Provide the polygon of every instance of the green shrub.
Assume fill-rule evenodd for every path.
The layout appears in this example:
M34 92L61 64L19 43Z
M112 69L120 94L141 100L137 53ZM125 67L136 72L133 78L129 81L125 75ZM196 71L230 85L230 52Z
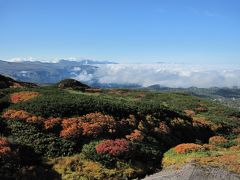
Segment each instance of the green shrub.
M132 143L132 159L138 160L144 162L150 162L154 163L156 162L160 162L160 161L162 157L162 153L160 147L159 147L155 145L155 146L151 144L143 143Z
M96 151L96 145L99 144L99 141L93 141L88 144L85 144L82 149L82 151L81 151L85 158L93 161L97 161L101 163L103 165L107 167L111 167L115 165L116 161L116 159L112 157L107 154L98 154Z
M220 143L215 146L217 146L223 148L229 148L233 146L236 146L237 144L237 142L232 141L228 141L226 142Z
M34 126L23 122L17 121L16 120L12 121L8 120L10 121L7 121L8 128L10 131L11 135L10 137L15 141L24 145L26 145L32 147L35 151L35 152L47 157L52 157L67 156L73 154L75 149L75 145L73 142L54 136L56 135L49 134L45 134L41 132Z
M66 117L83 115L88 113L95 112L99 112L111 115L115 117L125 118L132 114L141 117L148 114L162 119L178 117L185 119L187 122L192 120L188 117L178 113L161 106L157 103L147 102L138 102L138 103L131 101L122 99L118 99L107 97L96 96L82 95L78 95L63 93L54 93L52 92L38 97L28 101L16 104L11 108L21 109L33 114L42 116L47 117Z

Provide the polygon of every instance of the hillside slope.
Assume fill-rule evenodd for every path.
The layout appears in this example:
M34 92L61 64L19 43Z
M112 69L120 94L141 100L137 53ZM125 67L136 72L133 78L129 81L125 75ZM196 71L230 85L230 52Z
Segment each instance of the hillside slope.
M0 89L12 87L34 87L38 86L36 84L32 83L17 81L9 77L5 76L4 76L0 74Z
M190 151L187 151L187 157L192 150L199 150L209 157L214 151L209 148L209 138L216 136L224 137L224 148L235 148L234 152L238 152L239 143L234 141L239 135L240 115L239 111L225 107L219 104L183 93L160 93L137 90L119 89L114 89L82 92L78 90L60 89L56 87L44 86L46 87L22 88L7 88L0 91L0 102L6 103L1 107L0 132L1 136L0 141L1 145L0 154L1 161L0 176L4 177L13 178L17 176L32 179L54 177L64 179L127 179L142 178L146 175L160 171L163 166L174 161L166 161L166 157L171 156L172 148L182 144L192 143ZM219 153L224 151L217 145L213 145L218 149Z

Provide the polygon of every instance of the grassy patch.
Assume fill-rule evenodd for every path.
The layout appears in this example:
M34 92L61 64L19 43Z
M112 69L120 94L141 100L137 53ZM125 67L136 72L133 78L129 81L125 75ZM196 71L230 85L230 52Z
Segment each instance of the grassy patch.
M118 179L135 178L140 175L140 176L144 174L144 170L141 166L131 165L127 163L119 162L118 163L117 168L112 168L110 169L105 167L99 163L84 159L84 157L80 154L78 154L73 156L67 157L62 157L54 159L49 160L49 164L53 164L53 169L60 174L61 174L63 180L64 179L100 179Z
M202 151L193 152L185 153L186 154L176 153L173 148L171 149L164 154L164 157L162 163L163 167L168 167L174 165L174 167L179 167L186 163L191 162L193 161L202 165L207 166L222 167L228 169L228 170L239 174L240 172L240 148L239 143L235 142L233 145L234 140L230 140L229 142L228 140L228 144L233 144L231 147L225 148L222 146L218 146L213 149L215 150L206 149Z

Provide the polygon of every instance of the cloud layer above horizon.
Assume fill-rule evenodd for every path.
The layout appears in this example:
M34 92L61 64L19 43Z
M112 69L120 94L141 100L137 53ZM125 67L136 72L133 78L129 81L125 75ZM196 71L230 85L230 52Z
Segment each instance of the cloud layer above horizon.
M115 64L97 65L98 67L94 73L90 74L82 70L80 71L79 67L75 67L72 74L74 78L81 81L90 82L96 80L100 83L106 83L129 84L137 84L146 87L151 85L158 84L162 86L173 87L190 87L192 86L205 88L212 87L227 87L240 86L240 66L222 65L201 65L179 64L166 64Z

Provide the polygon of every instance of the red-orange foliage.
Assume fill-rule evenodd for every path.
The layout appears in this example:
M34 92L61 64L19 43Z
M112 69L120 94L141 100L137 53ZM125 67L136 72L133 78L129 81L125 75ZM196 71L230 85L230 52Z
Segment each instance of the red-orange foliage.
M116 128L116 123L115 119L111 116L102 114L103 113L91 113L81 117L75 118L64 119L62 122L62 126L63 130L60 132L60 136L63 137L67 138L76 135L74 134L80 135L80 133L84 136L91 136L95 137L103 133L111 133L115 132Z
M8 110L1 116L5 119L9 119L13 120L14 119L21 120L26 122L35 123L42 122L44 119L42 117L33 115L25 111L21 110L14 110L10 109Z
M57 126L57 125L62 126L62 131L61 129L60 135L61 137L68 138L73 136L77 136L81 135L86 136L91 136L95 137L104 133L114 133L116 130L116 123L115 119L111 116L102 114L103 113L91 113L84 116L73 118L67 118L63 119L59 118L51 118L45 119L39 116L36 116L22 110L13 110L9 109L1 116L5 119L14 119L32 123L43 123L45 129L51 129Z
M180 144L173 148L173 151L180 154L183 154L191 152L199 151L203 149L203 147L201 145L192 143L188 143L184 144Z
M112 133L116 131L116 123L115 119L111 116L102 114L103 113L92 113L85 115L82 120L84 121L81 124L81 126L83 130L83 135L90 136L96 136L100 134L105 132Z
M108 154L112 156L119 156L124 154L128 152L129 152L129 144L127 140L123 139L118 139L114 140L105 140L103 141L97 145L96 146L96 150L98 154Z
M40 95L38 92L34 92L24 91L22 92L20 92L14 93L10 95L11 101L12 103L16 103L29 100L30 99L31 99Z
M69 118L67 119L63 119L62 124L62 128L63 128L61 132L60 131L60 136L66 138L72 137L76 135L79 135L81 132L81 128L80 121L81 123L81 118Z
M94 137L102 133L103 133L103 129L101 125L96 123L90 124L92 123L87 123L83 122L81 123L81 127L83 130L83 135L88 136L94 136Z
M44 125L45 129L51 129L57 125L61 125L62 119L60 118L48 118L45 122L44 120Z
M11 152L10 144L5 138L1 137L0 138L0 156L10 154Z
M128 139L130 141L142 141L144 139L144 135L143 137L142 132L136 129L129 135L126 135L126 139Z
M226 141L228 140L224 138L226 137L220 136L214 136L210 138L209 139L209 144L218 145L224 143L228 142Z

